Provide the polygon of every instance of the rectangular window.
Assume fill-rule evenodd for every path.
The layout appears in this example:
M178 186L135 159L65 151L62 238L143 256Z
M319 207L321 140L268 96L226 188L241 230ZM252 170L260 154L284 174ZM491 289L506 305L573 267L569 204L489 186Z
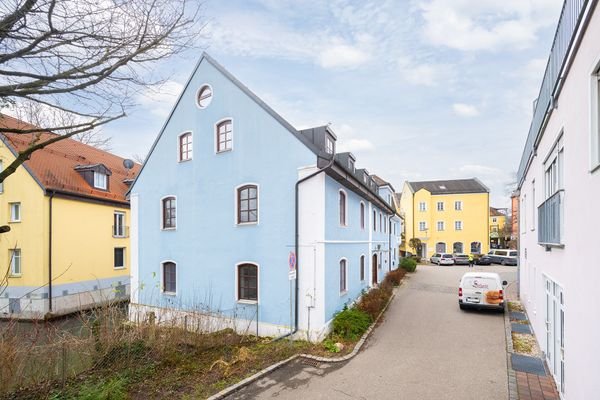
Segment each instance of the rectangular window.
M176 229L176 201L175 197L167 197L162 200L162 229Z
M177 290L176 281L176 264L172 262L166 262L162 264L163 271L163 292L170 294L176 294L176 288Z
M462 209L462 201L455 201L455 205L454 203L455 209L457 211L461 211Z
M381 211L379 214L379 226L380 232L383 231L384 227L382 215Z
M360 280L363 281L365 280L365 257L364 255L360 257Z
M444 202L437 202L437 211L444 211Z
M340 263L340 293L345 293L347 290L346 273L347 275L347 264L346 260L341 260Z
M125 214L122 212L114 212L113 229L113 237L122 238L126 236L125 229Z
M438 221L437 224L437 230L440 231L444 231L444 222L442 221Z
M419 205L419 211L423 212L426 211L426 203L424 202L420 202Z
M114 268L117 269L121 268L125 268L125 248L119 247L115 248L114 249Z
M346 195L343 191L339 191L339 222L341 226L345 226L347 225L346 220Z
M21 220L21 204L20 202L17 202L13 203L9 203L10 205L10 222L20 222Z
M348 158L348 166L349 170L353 171L354 173L354 161L350 158Z
M11 249L9 253L10 255L10 274L13 276L20 276L22 272L21 263L21 249Z
M4 161L0 160L0 172L3 171L4 167L3 169L3 162ZM0 182L0 193L3 193L3 182Z
M462 221L455 221L455 230L462 230L463 226L462 228Z
M237 219L237 224L258 223L258 187L255 185L246 185L237 189L238 214Z
M327 135L325 139L326 145L326 149L325 149L327 154L333 154L334 150L334 144L332 138L328 136Z
M493 223L496 223L497 222L497 218L495 217L493 217L492 220Z
M361 229L364 229L365 227L365 204L361 202L360 205L360 218L361 224L360 222Z
M532 183L532 223L531 230L534 231L536 227L536 218L537 210L536 201L536 197L535 180L533 180Z
M594 75L592 77L592 101L591 146L591 169L594 169L600 166L600 70Z
M377 229L376 216L376 212L374 209L373 214L373 230L376 231Z
M563 188L563 165L564 155L563 140L561 136L548 156L544 164L545 174L545 191L546 199L550 198L557 192Z
M419 221L419 230L421 231L425 231L427 229L426 226L426 222L421 221L420 223Z
M258 266L251 264L243 264L238 266L238 300L247 301L251 301L253 302L258 301Z
M94 172L94 187L99 189L106 190L107 190L107 175L103 173L98 172Z

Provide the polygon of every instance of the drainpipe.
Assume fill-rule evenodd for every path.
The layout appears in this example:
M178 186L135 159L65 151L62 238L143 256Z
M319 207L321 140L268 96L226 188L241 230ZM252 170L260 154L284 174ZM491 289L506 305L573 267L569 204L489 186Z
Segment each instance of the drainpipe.
M391 236L391 220L394 216L391 214L388 217L388 257L389 266L388 268L390 272L392 268L392 261Z
M52 201L55 193L52 191L49 198L49 230L48 253L49 257L48 266L48 277L49 275L48 284L49 313L53 312L52 295L52 206L53 202Z
M297 181L295 185L295 241L296 269L295 289L294 322L294 329L290 332L274 339L276 341L290 336L296 333L298 329L299 293L299 272L300 270L299 245L299 188L300 184L327 170L333 165L335 158L335 149L328 164L324 167Z

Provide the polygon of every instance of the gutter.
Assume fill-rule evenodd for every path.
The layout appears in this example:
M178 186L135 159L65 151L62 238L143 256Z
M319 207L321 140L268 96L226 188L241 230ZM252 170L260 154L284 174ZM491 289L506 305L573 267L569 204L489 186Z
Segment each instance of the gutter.
M299 273L300 269L299 246L299 188L300 184L308 180L329 169L333 165L335 158L335 148L333 154L332 154L328 164L324 167L297 181L295 185L295 240L294 249L296 257L296 273L294 298L294 329L290 332L279 337L273 340L277 341L295 334L298 330L299 320L298 316L299 312Z
M55 194L54 191L49 191L49 229L48 252L49 257L48 264L48 285L49 313L52 313L53 309L52 298L52 237L52 206L53 202L52 201Z

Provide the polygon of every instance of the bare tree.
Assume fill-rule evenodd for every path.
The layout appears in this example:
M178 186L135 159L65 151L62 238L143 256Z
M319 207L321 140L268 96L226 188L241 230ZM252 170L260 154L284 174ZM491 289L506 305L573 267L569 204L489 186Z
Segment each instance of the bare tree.
M111 145L112 137L108 136L104 136L101 130L91 130L74 135L73 139L77 140L83 143L97 148L106 151L110 151L112 147Z
M0 172L0 182L10 175L37 150L68 137L79 135L89 138L97 128L126 115L126 111L134 105L134 96L149 86L162 83L165 79L155 72L156 62L180 53L196 44L205 27L204 19L200 16L201 4L196 0L3 0L0 4L0 107L10 106L28 116L25 120L33 124L0 129L0 133L14 133L30 136L30 146L18 154L15 160ZM49 138L40 134L50 130L58 135Z

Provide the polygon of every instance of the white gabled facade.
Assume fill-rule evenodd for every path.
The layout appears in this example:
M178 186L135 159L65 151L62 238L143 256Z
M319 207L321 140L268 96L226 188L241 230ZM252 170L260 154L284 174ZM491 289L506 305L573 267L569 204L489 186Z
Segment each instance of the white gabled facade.
M549 80L554 90L548 109L541 109L544 123L537 130L535 117L519 171L520 293L521 300L526 309L538 342L563 399L597 399L600 392L600 313L595 311L596 304L595 293L600 283L600 263L594 255L600 240L598 229L600 225L600 134L599 126L600 110L600 8L597 1L567 0L557 35L564 43L569 43L566 14L577 13L578 7L582 9L570 51L566 51L567 57L555 57L559 61L566 60L561 73ZM537 107L544 107L543 88ZM553 52L560 52L555 45Z

